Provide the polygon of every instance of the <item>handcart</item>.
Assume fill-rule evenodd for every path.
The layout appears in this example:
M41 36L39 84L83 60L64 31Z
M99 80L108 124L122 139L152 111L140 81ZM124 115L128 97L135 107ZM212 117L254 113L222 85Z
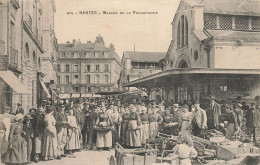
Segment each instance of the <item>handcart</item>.
M109 164L112 165L151 165L152 163L156 163L157 155L157 149L153 149L153 148L146 144L145 144L144 148L128 149L123 148L120 144L116 143L115 154L116 155L111 155Z

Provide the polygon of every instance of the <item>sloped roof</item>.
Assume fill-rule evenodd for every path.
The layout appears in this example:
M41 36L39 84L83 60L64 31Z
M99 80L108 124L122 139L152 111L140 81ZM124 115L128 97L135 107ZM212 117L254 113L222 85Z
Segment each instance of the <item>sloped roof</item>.
M198 6L206 7L204 8L204 12L209 13L231 14L240 15L260 15L260 1L258 0L183 0L185 3L191 7Z
M207 31L214 39L221 40L225 40L234 41L241 40L249 42L259 42L260 40L260 32L253 32L243 31L225 30L207 30Z
M70 44L59 44L59 51L85 51L89 50L98 51L108 51L111 49L106 48L105 45L104 45L100 43L76 43L74 48L72 43L68 43Z
M160 63L158 62L165 57L166 53L167 52L139 52L132 51L128 51L124 52L124 54L125 59L126 58L130 58L132 62L156 62Z

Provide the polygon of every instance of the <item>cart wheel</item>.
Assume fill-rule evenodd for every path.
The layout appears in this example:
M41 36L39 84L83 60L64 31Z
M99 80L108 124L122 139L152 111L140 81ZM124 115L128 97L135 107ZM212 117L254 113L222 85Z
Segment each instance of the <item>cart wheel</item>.
M110 165L117 165L115 157L111 155L110 157L109 164Z
M198 155L203 155L204 154L205 146L203 144L198 141L193 141L194 147L198 153Z

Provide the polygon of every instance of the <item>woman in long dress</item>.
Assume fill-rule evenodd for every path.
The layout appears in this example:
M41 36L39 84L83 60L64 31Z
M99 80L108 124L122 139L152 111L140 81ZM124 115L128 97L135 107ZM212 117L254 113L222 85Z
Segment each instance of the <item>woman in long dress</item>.
M190 134L190 130L191 130L190 126L191 120L191 112L189 112L188 106L184 105L182 108L181 125L180 133L185 134Z
M125 107L125 112L122 116L121 132L121 143L124 147L126 144L126 142L129 137L128 135L127 137L127 133L129 118L129 111L128 107Z
M47 107L46 109L46 113L47 113L44 120L46 125L44 132L43 148L42 157L43 155L43 160L52 160L56 158L57 158L57 137L56 126L55 128L56 121L53 115L53 110L51 107Z
M78 125L77 124L76 118L77 117L73 116L73 110L70 110L69 112L69 116L67 116L68 124L68 136L67 143L65 147L66 150L70 152L68 153L71 154L76 150L80 149L80 135L79 131L80 129Z
M22 164L27 163L27 144L25 138L24 139L25 134L23 130L23 115L21 114L17 114L15 120L16 122L11 125L11 128L9 136L9 146L6 157L5 162L7 164Z
M141 147L141 120L140 115L136 113L136 108L134 106L130 106L131 114L130 112L129 119L128 128L127 132L127 136L129 136L129 139L127 139L127 143L126 145L132 148L133 147Z
M239 129L238 121L237 120L237 116L233 110L234 109L230 106L226 108L227 112L227 121L228 121L226 133L225 137L229 139L233 136L234 136L235 132Z
M146 143L146 141L149 137L149 114L147 112L147 108L144 106L142 106L142 114L141 112L140 117L142 122L141 129L141 141L142 143Z
M113 124L109 115L106 111L107 110L103 107L101 110L103 111L100 113L99 114L96 122L97 134L96 142L96 146L99 151L101 149L110 150L108 149L112 147L112 133L111 128L113 125Z

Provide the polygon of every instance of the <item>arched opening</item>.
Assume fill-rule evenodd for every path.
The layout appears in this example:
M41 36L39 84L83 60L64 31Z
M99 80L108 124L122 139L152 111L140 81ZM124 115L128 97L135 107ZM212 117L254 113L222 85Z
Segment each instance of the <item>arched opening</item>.
M26 58L29 59L30 59L29 48L28 43L25 44Z
M178 68L188 68L188 65L186 61L183 60L179 63Z
M36 61L36 55L34 50L33 53L33 64L36 65L37 64Z

